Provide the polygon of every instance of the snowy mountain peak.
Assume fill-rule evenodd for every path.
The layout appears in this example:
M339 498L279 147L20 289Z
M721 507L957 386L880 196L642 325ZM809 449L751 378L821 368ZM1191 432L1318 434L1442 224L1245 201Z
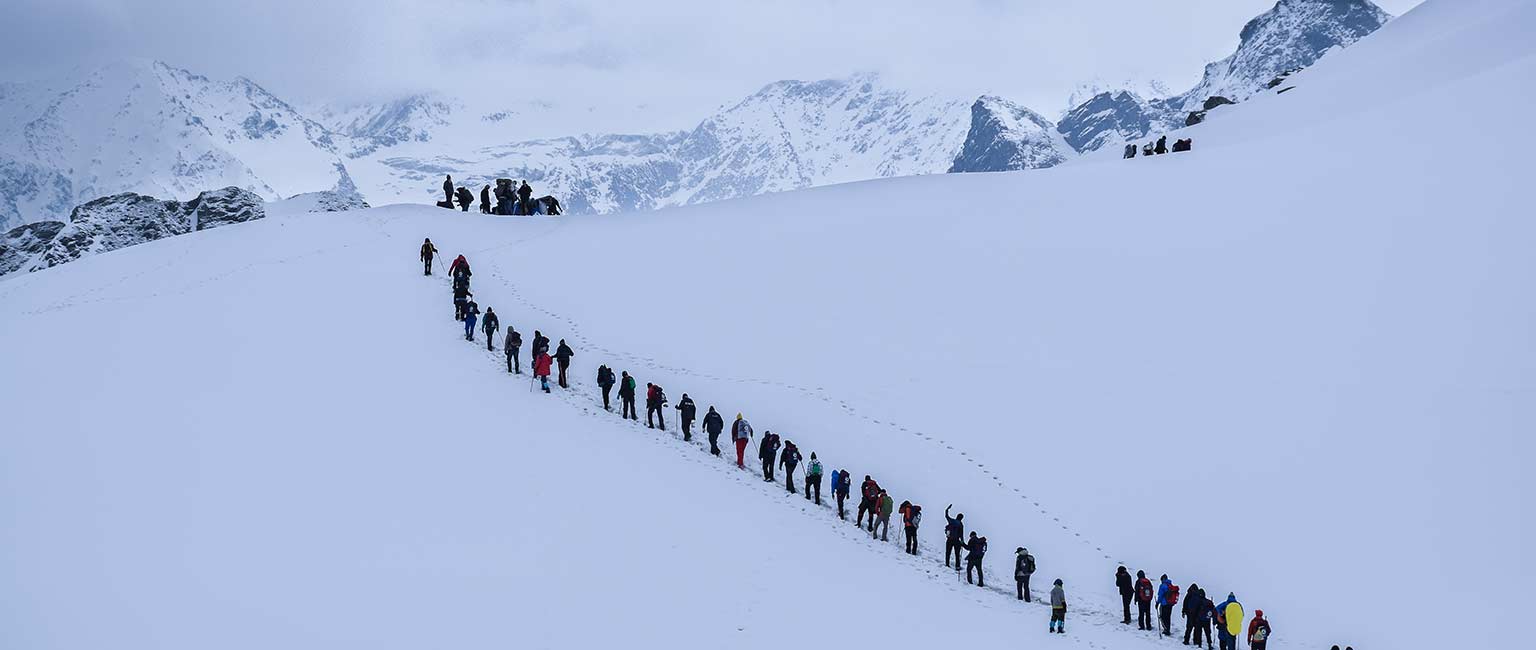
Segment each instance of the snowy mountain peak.
M1066 161L1071 149L1056 131L1054 124L1030 109L997 96L982 96L971 106L971 126L964 145L948 171L952 173L998 171L1052 167Z

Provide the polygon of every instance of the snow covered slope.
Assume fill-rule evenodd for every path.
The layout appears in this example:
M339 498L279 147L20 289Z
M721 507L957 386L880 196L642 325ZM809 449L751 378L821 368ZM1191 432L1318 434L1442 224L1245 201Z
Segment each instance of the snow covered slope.
M0 634L4 647L591 646L768 647L807 637L826 644L1011 646L1044 644L1045 609L967 586L936 564L943 506L951 501L991 543L991 582L1005 582L1012 547L1025 544L1039 557L1041 581L1063 577L1073 604L1064 643L1119 650L1155 643L1115 622L1111 575L1117 561L1265 609L1277 631L1272 647L1443 648L1509 644L1532 571L1520 558L1532 545L1529 431L1536 427L1536 307L1527 299L1536 229L1525 208L1530 159L1500 137L1536 97L1536 6L1519 0L1430 0L1368 40L1294 77L1294 91L1264 95L1201 127L1195 152L1129 161L1095 159L1029 174L936 175L860 183L634 215L551 220L491 218L402 205L348 213L284 215L146 244L0 282L0 340L13 341L0 372L9 425L0 446ZM927 508L918 561L680 442L594 412L591 373L602 362L749 419ZM415 271L421 236L476 263L475 297L525 333L537 328L576 347L577 391L548 398L505 376L497 357L456 339L444 285ZM1407 134L1477 97L1497 96L1456 137L1431 148ZM953 198L957 209L935 217L923 197Z

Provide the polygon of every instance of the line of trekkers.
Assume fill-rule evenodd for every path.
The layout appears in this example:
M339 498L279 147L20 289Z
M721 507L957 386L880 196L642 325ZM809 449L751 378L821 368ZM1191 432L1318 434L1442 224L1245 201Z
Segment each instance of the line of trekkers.
M1142 570L1133 578L1125 566L1119 566L1113 578L1123 604L1123 624L1131 624L1131 604L1136 603L1138 629L1173 636L1172 617L1176 606L1184 619L1183 644L1213 648L1217 642L1223 650L1237 650L1240 637L1254 650L1264 650L1272 628L1259 609L1244 628L1245 610L1232 592L1219 604L1193 582L1181 597L1180 588L1164 573L1155 586ZM830 491L839 519L847 521L846 502L854 488L848 469L828 471L814 451L806 458L796 444L767 429L758 441L757 454L764 482L776 482L775 472L783 469L786 492L797 495L795 472L804 463L801 485L805 499L821 506L823 476L830 476ZM919 555L917 532L922 520L922 506L906 500L897 505L890 493L868 474L859 485L854 524L881 541L887 541L891 517L899 514L906 554ZM951 514L952 504L945 508L945 565L964 572L967 582L984 587L983 560L988 550L988 539L972 530L967 534L964 513ZM569 389L567 373L575 353L563 338L551 354L549 338L535 330L530 349L534 376L547 394L552 366L558 367L558 386ZM600 364L595 375L604 410L612 412L611 393L617 385L620 417L638 422L637 408L638 382L632 374ZM692 443L694 422L699 421L713 455L722 456L719 438L726 430L725 419L712 404L698 421L696 402L684 392L676 405L684 441ZM447 269L452 278L455 320L463 322L465 340L473 341L480 312L469 291L471 272L467 259L460 254ZM1037 569L1036 560L1023 546L1015 549L1016 599L1032 603L1030 581ZM729 428L737 468L745 469L747 448L757 434L742 413L737 413ZM661 385L646 383L646 427L666 430L665 413L669 401ZM1049 594L1050 633L1064 633L1066 607L1063 580L1055 579ZM523 336L509 325L502 342L508 373L522 374L519 354ZM480 322L488 350L494 350L494 339L500 332L497 316L488 306ZM426 275L430 275L437 249L428 238L420 249ZM1157 614L1157 626L1152 622L1154 607Z
M495 202L492 206L493 191L491 185L485 185L480 192L480 213L506 216L559 215L564 212L560 203L555 197L547 195L536 199L532 199L532 190L525 179L515 188L513 179L497 178L494 191ZM446 175L443 184L444 200L437 203L438 207L452 209L456 200L463 212L468 212L475 199L474 194L466 187L460 186L456 189L451 175Z
M1159 155L1169 153L1166 136L1161 136L1154 142L1145 144L1140 150L1143 156ZM1171 152L1186 152L1192 150L1192 139L1181 139L1174 142ZM1124 150L1123 158L1128 159L1136 157L1138 149L1134 143L1127 143Z

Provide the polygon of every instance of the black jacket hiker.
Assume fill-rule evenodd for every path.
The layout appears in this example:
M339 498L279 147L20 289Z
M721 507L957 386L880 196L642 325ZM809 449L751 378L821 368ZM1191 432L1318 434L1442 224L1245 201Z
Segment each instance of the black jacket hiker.
M420 259L424 264L424 275L431 275L432 265L434 256L438 251L428 237L424 242L420 250Z
M605 365L600 365L597 374L596 380L601 390L603 399L603 403L605 410L611 411L610 398L610 392L613 386L617 381L611 369Z
M702 421L702 427L707 434L710 447L710 453L717 456L721 455L721 451L718 445L718 438L723 430L724 424L722 416L711 406Z
M488 307L482 319L482 329L486 336L487 345L488 351L494 351L494 337L500 331L499 324L499 319L492 309Z
M984 587L984 577L982 573L982 561L987 549L987 541L985 537L978 537L973 530L969 540L965 545L967 552L965 558L967 582L971 583L971 574L974 569L976 573L978 585Z
M684 392L680 402L674 407L678 410L685 442L691 441L691 426L696 416L696 405L692 399Z
M1134 595L1134 585L1133 580L1125 566L1120 566L1117 570L1115 577L1115 583L1123 604L1123 624L1130 624L1131 620L1130 609L1130 604Z
M481 212L485 214L490 214L491 212L490 185L485 185L480 192Z
M1030 578L1035 570L1035 559L1021 546L1016 552L1016 569L1015 573L1018 592L1018 599L1027 602L1032 602L1029 584Z
M442 185L443 190L445 194L445 201L451 205L454 197L454 185L450 174L445 179Z
M509 326L504 344L504 352L507 358L508 372L514 372L521 375L519 355L522 338L520 334L511 326Z
M946 567L950 566L951 554L954 559L954 566L957 571L962 570L961 563L961 551L964 547L964 536L963 513L953 517L949 515L952 505L945 508L946 526L946 544L945 555Z
M568 388L567 373L571 360L574 355L574 351L567 345L564 339L561 340L554 355L557 362L558 370L558 382L560 387L564 388Z

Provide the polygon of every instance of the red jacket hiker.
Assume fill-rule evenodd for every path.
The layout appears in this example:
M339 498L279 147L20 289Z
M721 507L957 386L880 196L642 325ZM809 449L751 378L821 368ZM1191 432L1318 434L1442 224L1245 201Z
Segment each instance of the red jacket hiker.
M467 260L463 255L459 255L450 266L449 270L449 274L452 275L456 274L458 270L462 269L467 275L470 274Z
M534 360L534 374L538 377L547 377L551 374L552 358L547 354L541 354Z

